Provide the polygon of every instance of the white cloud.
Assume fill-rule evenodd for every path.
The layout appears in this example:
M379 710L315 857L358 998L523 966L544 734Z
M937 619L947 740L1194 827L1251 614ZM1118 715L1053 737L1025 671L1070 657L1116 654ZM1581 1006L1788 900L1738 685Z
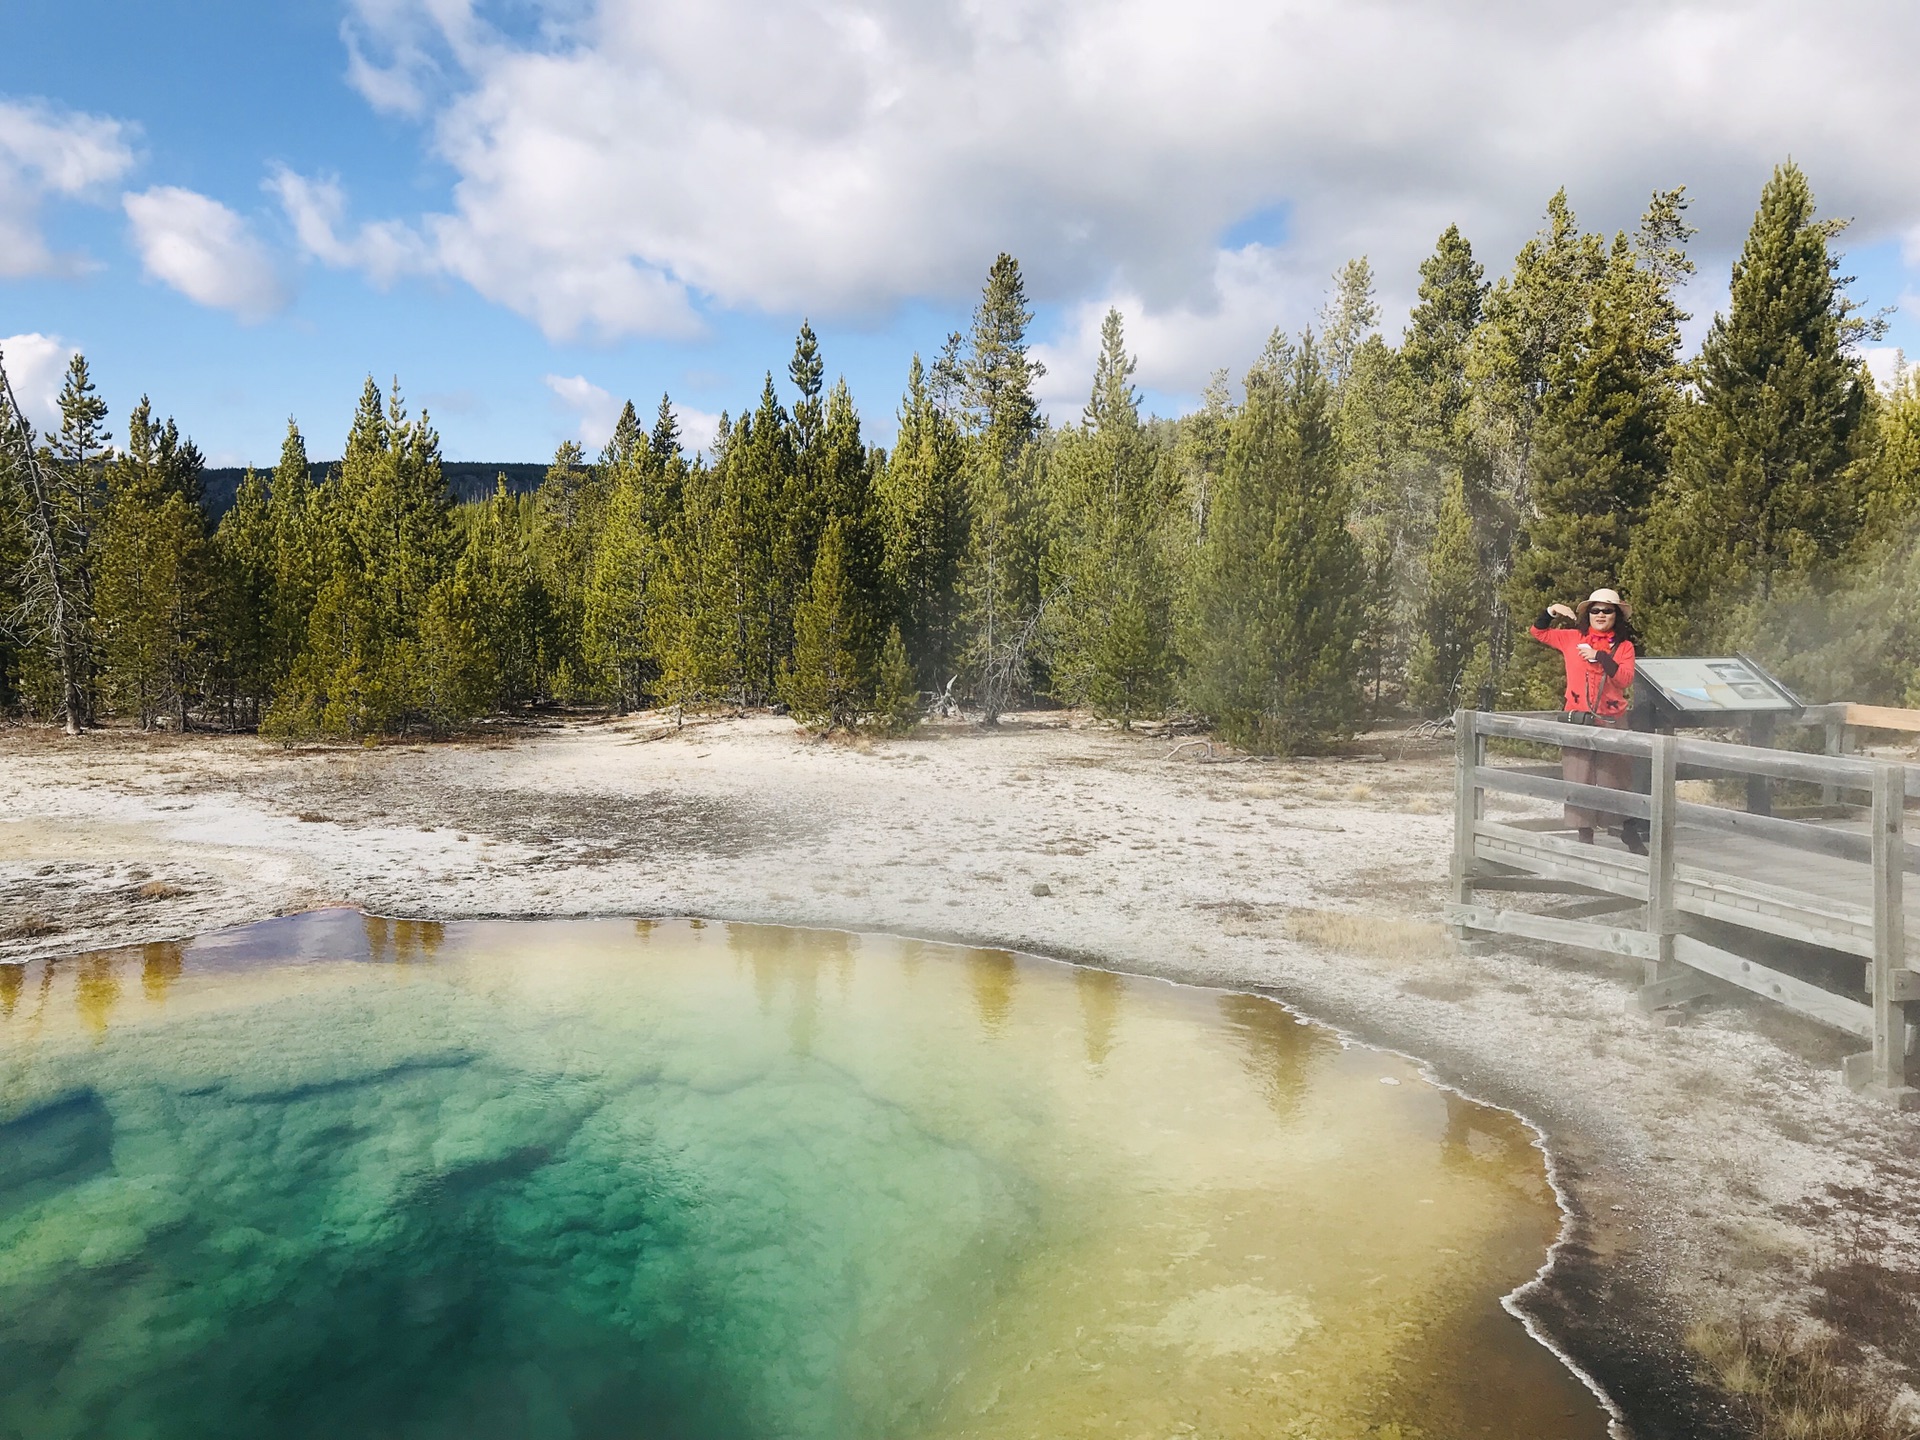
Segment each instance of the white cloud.
M543 378L559 405L577 418L579 440L588 450L599 450L611 437L624 403L604 389L577 375L569 377L549 373Z
M340 34L348 52L347 82L378 112L414 118L425 112L432 94L445 88L444 74L434 51L449 45L461 59L472 56L476 48L477 27L469 0L350 0L347 16L341 21Z
M1301 273L1273 247L1256 244L1217 252L1210 291L1204 301L1151 307L1135 288L1115 289L1071 306L1058 340L1034 346L1035 355L1048 369L1037 390L1045 408L1057 420L1076 418L1089 395L1104 317L1110 307L1122 312L1128 350L1139 360L1135 383L1166 394L1195 393L1211 371L1232 360L1246 361L1257 355L1275 326L1284 322L1295 329L1314 318L1328 277Z
M291 296L271 257L239 214L209 197L179 187L161 186L123 196L123 207L133 227L135 244L147 274L203 305L230 311L244 322L256 322L282 310Z
M711 448L717 437L720 415L676 404L674 411L680 434L681 449L692 454Z
M568 376L549 374L543 377L559 408L573 416L577 423L577 437L588 452L598 451L610 439L625 401L580 375ZM679 428L681 448L690 453L702 451L711 446L718 432L719 415L675 403L674 414Z
M134 165L130 126L110 118L54 109L42 104L0 100L0 279L75 273L91 267L80 257L51 250L41 229L41 209L47 197L87 198L121 177Z
M1863 358L1877 386L1883 390L1891 390L1901 379L1907 367L1906 358L1897 346L1872 346L1863 350Z
M345 198L335 178L308 179L283 166L275 166L264 186L278 197L304 251L327 266L362 270L380 289L389 288L401 275L431 273L438 265L425 241L411 227L395 221L365 223L346 235L339 233L345 211Z
M467 0L355 0L349 32L362 92L375 105L430 118L435 150L457 173L450 210L419 223L443 268L557 336L680 333L695 324L696 302L780 313L876 315L909 298L966 301L999 249L1020 255L1037 298L1070 306L1126 298L1147 384L1195 390L1213 364L1250 361L1271 326L1308 323L1334 267L1351 254L1372 254L1390 315L1412 300L1414 267L1443 225L1457 220L1497 273L1563 182L1588 224L1630 226L1651 189L1686 182L1696 197L1704 273L1723 272L1770 166L1790 152L1811 171L1827 213L1856 215L1855 244L1920 231L1920 154L1885 117L1906 111L1911 54L1920 53L1920 9L1900 0L1629 0L1608 8L1562 0L1414 5L1402 0L1306 0L1280 7L1237 0L977 0L959 7L912 0L545 0L531 37L488 29ZM1284 241L1231 249L1220 238L1243 218L1278 206L1289 216Z
M58 337L32 332L0 338L0 352L16 397L25 416L42 432L58 429L59 421L58 396L67 366L78 349Z

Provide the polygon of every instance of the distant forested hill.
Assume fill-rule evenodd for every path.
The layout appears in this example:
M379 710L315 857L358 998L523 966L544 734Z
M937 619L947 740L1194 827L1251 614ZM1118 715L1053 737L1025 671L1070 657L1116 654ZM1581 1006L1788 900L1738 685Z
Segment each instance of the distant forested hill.
M441 468L449 491L458 502L481 500L493 492L496 476L504 476L510 493L527 494L537 489L548 467L543 463L502 463L441 461ZM202 472L202 491L206 508L216 518L224 514L231 504L245 473L244 467L209 468ZM314 482L318 485L327 472L338 468L339 461L323 461L311 465ZM272 468L268 465L260 468L263 474Z

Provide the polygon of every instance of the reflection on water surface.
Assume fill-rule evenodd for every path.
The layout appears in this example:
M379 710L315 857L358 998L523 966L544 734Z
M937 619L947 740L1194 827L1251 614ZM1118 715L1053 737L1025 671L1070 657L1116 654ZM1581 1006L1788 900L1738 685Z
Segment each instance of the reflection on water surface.
M1558 1225L1539 1154L1513 1118L1427 1086L1400 1060L1350 1048L1259 998L1189 990L995 952L835 933L691 922L418 923L329 910L172 945L0 969L0 1399L0 1436L78 1435L738 1440L1049 1436L1599 1437L1605 1423L1588 1395L1498 1307L1496 1298L1535 1270Z

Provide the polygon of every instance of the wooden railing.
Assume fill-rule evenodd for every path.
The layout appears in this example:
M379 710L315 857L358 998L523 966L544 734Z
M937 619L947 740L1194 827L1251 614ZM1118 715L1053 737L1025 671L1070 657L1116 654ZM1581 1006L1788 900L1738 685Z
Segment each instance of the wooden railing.
M1903 901L1905 871L1920 864L1920 849L1904 836L1904 801L1920 794L1920 771L1901 764L1842 755L1809 755L1717 741L1586 727L1533 716L1461 711L1456 716L1456 799L1452 892L1446 918L1462 941L1474 931L1512 935L1638 958L1646 967L1637 1002L1649 1011L1687 1002L1725 981L1870 1040L1873 1048L1848 1062L1848 1080L1906 1106L1920 1101L1908 1078L1908 1006L1920 1005L1920 972L1908 967ZM1750 792L1772 780L1798 781L1866 799L1865 831L1682 800L1675 788L1682 770L1746 778ZM1484 797L1490 791L1566 803L1645 823L1647 855L1561 839L1534 823L1489 820ZM1547 768L1489 764L1486 741L1492 736L1628 756L1645 763L1647 786L1631 791L1569 782ZM1739 848L1713 866L1681 864L1676 844L1682 825L1692 832L1729 835L1815 857L1791 885L1741 872ZM1771 965L1767 937L1781 937L1861 960L1869 1004ZM1580 902L1554 913L1497 908L1482 897L1504 891L1567 896ZM1739 927L1733 950L1695 934L1703 920ZM1596 918L1645 907L1639 924L1596 923Z

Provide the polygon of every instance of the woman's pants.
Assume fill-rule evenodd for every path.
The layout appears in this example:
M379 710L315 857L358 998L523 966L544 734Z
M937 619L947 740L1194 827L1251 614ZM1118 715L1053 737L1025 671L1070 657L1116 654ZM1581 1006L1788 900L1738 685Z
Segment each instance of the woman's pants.
M1574 747L1564 747L1563 752L1563 778L1569 782L1625 790L1633 789L1632 756ZM1585 830L1603 828L1624 818L1613 813L1567 804L1564 811L1565 821L1570 828ZM1626 730L1629 718L1622 714L1617 716L1595 716L1595 724L1600 728Z

